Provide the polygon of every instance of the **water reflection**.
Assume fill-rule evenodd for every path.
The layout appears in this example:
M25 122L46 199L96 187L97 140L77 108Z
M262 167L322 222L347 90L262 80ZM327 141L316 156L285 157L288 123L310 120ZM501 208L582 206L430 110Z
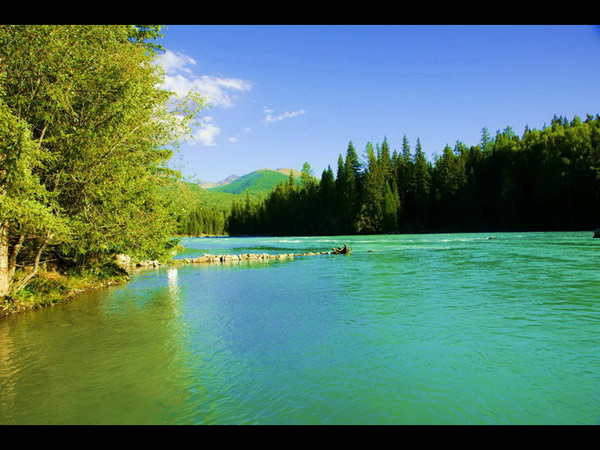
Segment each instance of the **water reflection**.
M116 287L85 294L69 304L12 318L0 324L0 354L2 366L0 370L0 424L144 424L177 423L182 420L181 413L189 396L187 380L195 378L190 372L186 342L186 325L181 316L181 306L178 295L177 270L161 275L157 273L152 277L134 278L131 286ZM161 279L168 281L162 289L158 285ZM147 286L141 286L139 282L146 282Z
M176 268L170 268L168 269L167 270L167 275L168 281L169 291L174 298L176 298L179 290L178 281L178 269Z

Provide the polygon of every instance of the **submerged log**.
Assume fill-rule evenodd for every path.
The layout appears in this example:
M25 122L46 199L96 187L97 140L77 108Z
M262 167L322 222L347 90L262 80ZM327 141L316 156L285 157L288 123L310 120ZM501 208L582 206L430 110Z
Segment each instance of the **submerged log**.
M340 248L333 247L332 249L334 254L348 254L350 253L352 249L348 247L346 243L344 243L343 247L338 247Z

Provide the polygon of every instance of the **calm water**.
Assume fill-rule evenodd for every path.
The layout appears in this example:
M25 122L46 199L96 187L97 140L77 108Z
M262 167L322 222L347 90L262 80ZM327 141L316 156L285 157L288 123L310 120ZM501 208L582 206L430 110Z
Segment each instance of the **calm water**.
M150 269L138 272L128 284L86 294L65 305L0 320L0 424L599 424L600 416L600 240L591 238L591 233L501 233L489 240L490 234L395 235L366 237L185 239L184 258L210 253L280 253L328 250L345 242L355 249L351 255L311 256L293 260Z

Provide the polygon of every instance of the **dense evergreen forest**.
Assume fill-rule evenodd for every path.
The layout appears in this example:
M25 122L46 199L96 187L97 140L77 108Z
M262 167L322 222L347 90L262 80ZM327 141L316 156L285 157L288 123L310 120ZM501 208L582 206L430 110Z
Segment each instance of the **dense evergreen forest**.
M219 209L213 209L200 206L196 206L189 211L185 216L182 216L178 224L177 231L178 235L182 236L186 236L221 235L225 234L225 227L227 212Z
M228 232L233 235L325 235L391 233L401 232L517 230L590 230L600 227L600 116L587 115L583 121L577 116L570 121L563 117L554 116L549 125L540 130L526 128L520 137L509 127L493 136L483 127L479 145L468 147L458 140L454 148L448 146L432 161L427 160L418 138L413 152L405 135L400 150L391 151L386 138L381 144L368 143L361 159L353 144L349 143L345 156L339 156L335 175L330 165L318 181L306 175L297 183L292 179L273 190L263 202L235 202L228 223Z

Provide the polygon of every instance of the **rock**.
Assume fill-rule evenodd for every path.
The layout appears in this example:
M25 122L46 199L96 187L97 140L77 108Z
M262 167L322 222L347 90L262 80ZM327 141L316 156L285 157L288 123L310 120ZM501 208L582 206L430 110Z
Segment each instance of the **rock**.
M600 228L597 228L594 233L593 238L600 238Z
M132 259L130 256L123 254L119 254L115 256L115 261L118 266L121 267L125 268L133 265Z
M144 260L146 261L141 261L136 264L137 267L159 267L160 265L160 263L158 261L154 260Z

